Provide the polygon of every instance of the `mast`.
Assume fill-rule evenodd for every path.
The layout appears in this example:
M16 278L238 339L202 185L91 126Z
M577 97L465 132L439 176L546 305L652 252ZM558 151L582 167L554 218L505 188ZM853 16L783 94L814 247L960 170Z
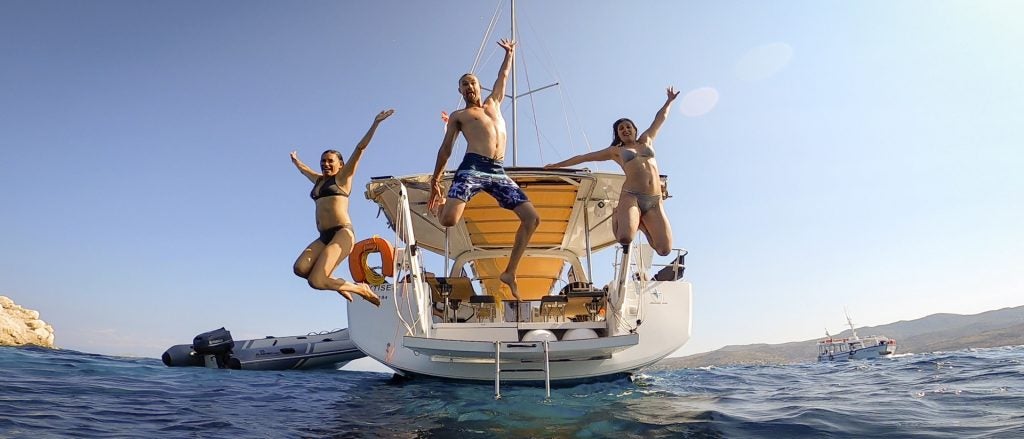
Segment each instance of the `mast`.
M517 59L521 56L522 52L520 50L520 55L514 56L511 63L511 82L512 88L511 94L506 94L512 101L512 167L516 167L518 160L518 119L517 102L519 98L530 95L545 89L559 85L558 81L536 89L526 91L522 95L518 95L516 67ZM515 0L511 0L511 37L519 45L519 40L517 34L517 21L515 4Z
M512 139L512 166L516 168L517 164L518 138L517 133L518 129L517 112L517 97L518 99L516 76L516 61L517 55L512 58L511 72L512 92L512 120L513 124ZM516 19L515 0L511 0L511 37L518 45L519 41L516 37Z
M846 316L847 321L852 333L852 338L855 340L859 340L859 336L858 338L853 322L849 315L848 310L844 308L844 312Z

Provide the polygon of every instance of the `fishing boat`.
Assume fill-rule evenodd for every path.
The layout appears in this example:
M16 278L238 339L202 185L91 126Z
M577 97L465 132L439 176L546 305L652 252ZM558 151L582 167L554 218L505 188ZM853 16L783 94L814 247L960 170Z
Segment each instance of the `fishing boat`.
M817 358L819 362L840 361L876 358L893 355L896 349L896 340L888 337L878 335L863 337L859 337L848 313L845 316L852 335L846 338L831 337L826 330L826 338L817 342L818 354Z
M183 344L170 347L161 357L164 364L171 367L190 366L229 369L255 370L324 369L338 369L353 360L365 357L350 340L347 329L301 335L278 337L273 336L257 339L235 341L228 330L221 328L203 333L194 337L192 344Z

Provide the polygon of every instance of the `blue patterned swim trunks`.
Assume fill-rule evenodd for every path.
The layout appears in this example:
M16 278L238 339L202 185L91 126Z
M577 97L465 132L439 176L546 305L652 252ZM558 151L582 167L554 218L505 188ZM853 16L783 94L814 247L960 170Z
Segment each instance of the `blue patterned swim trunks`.
M455 198L467 202L475 195L482 190L494 197L502 208L513 209L520 204L528 201L526 195L518 185L509 177L505 173L501 162L473 153L466 153L463 161L456 172L447 195L448 198Z

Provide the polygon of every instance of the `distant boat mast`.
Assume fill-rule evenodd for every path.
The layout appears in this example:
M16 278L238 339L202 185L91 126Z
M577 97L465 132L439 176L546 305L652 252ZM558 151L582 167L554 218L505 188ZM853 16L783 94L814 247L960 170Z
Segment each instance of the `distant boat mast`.
M844 306L844 313L846 317L849 326L852 332L852 337L854 340L858 340L859 338L856 332L854 324L851 319L849 315L848 311Z

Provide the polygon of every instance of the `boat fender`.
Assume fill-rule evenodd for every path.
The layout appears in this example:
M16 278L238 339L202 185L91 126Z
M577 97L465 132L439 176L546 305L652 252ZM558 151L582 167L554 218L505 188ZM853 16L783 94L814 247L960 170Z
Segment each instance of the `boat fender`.
M354 282L368 282L374 285L380 285L384 283L386 277L390 277L394 276L394 256L395 250L391 243L378 235L374 235L373 237L365 239L356 243L349 258L349 268ZM382 273L378 274L373 269L368 266L367 259L368 255L375 252L380 253L382 262Z
M536 329L528 331L523 337L522 340L524 342L541 342L545 341L552 342L558 341L557 336L551 331L544 329Z
M598 338L598 334L593 329L587 328L573 328L567 330L563 335L561 339L562 341L581 340L594 339Z
M184 344L172 346L162 354L161 359L166 366L173 367L182 367L187 366L200 367L204 365L203 357L194 353L191 345Z

